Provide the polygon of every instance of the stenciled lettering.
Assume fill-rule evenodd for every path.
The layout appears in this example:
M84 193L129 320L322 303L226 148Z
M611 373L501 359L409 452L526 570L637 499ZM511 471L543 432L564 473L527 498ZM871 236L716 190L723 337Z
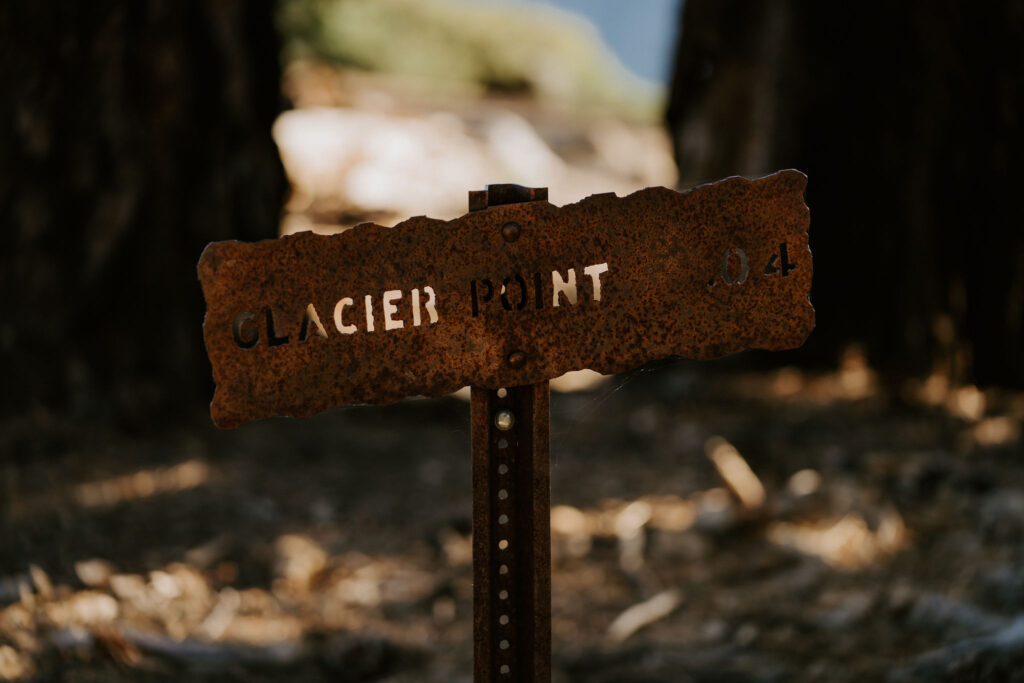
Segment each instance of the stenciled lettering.
M473 317L478 317L481 303L486 303L490 301L493 295L493 286L489 279L474 280L470 282L472 313ZM479 289L486 286L486 293L479 295Z
M553 290L552 307L560 307L560 295L564 295L569 304L574 305L577 303L577 295L575 271L573 268L569 268L567 278L563 278L558 271L552 271L552 280Z
M723 282L728 286L742 285L747 282L751 273L751 262L745 250L741 248L735 247L725 251L722 257L719 274L712 278L706 283L709 289L714 288L719 280ZM796 270L798 266L789 259L788 242L779 242L777 253L772 253L764 267L763 276L779 276L786 278L790 276L791 271ZM738 263L738 272L733 268L732 263Z
M327 339L327 333L320 320L313 303L310 303L307 308L302 321L299 336L299 343L307 341L310 324L314 325L314 334L321 338Z
M422 289L428 298L425 305L429 318L429 323L434 324L438 322L439 318L436 307L437 299L434 289L430 286L426 286Z
M354 304L353 299L349 297L343 297L337 301L334 310L334 319L336 328L340 334L352 334L357 331L357 327L353 324L346 324L343 317L345 308L350 307Z
M289 340L289 336L287 335L278 336L276 333L276 328L272 310L269 306L265 310L267 337L268 346L272 347L287 344Z
M541 310L549 299L543 285L549 276L539 271L528 274L516 272L500 280L501 284L499 289L489 277L471 280L469 284L471 313L473 317L478 317L487 305L500 302L501 309L507 312L523 311L529 308ZM579 286L575 267L564 270L550 270L551 289L550 294L551 308L578 305L580 298ZM586 266L582 269L584 278L589 277L592 301L599 303L602 299L602 275L609 272L609 266L606 262Z
M398 300L402 297L402 290L388 290L382 296L383 310L385 330L399 329L404 327L404 321L395 319L393 316L398 313L398 307L394 302Z
M234 341L240 348L247 349L254 347L259 342L259 326L251 322L256 318L252 312L246 311L237 315L234 320L232 325ZM250 331L249 333L243 331L243 326L247 326Z
M601 288L600 275L609 271L607 262L584 267L584 274L590 276L592 281L593 301L601 301Z
M429 285L408 290L408 300L405 290L396 289L384 291L378 295L366 294L362 296L362 317L353 296L342 296L336 300L333 307L333 324L337 334L347 336L360 332L371 333L379 331L382 323L384 332L393 332L409 327L438 324L440 317L438 311L438 298L434 288ZM251 349L257 346L262 338L268 347L287 345L292 337L278 326L282 320L281 313L266 306L263 311L265 322L265 337L261 333L261 326L252 310L240 312L232 319L232 336L236 345L243 349ZM291 320L297 320L298 329L296 337L298 343L305 343L313 338L328 339L330 335L327 328L323 325L315 303L309 302L300 314ZM406 307L402 302L407 300L410 304Z
M503 308L508 311L514 310L508 296L510 282L513 280L518 283L520 294L519 300L515 307L518 310L522 310L527 305L528 295L526 281L521 275L517 274L512 278L505 278L503 282L500 295Z

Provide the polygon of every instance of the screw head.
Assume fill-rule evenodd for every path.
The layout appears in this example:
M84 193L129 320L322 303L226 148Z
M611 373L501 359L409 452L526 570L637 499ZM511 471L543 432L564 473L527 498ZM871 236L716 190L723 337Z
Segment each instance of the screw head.
M511 368L516 369L523 367L526 361L526 354L518 349L510 353L507 358L507 363Z
M516 222L506 222L501 229L501 233L506 242L510 243L515 241L521 236L521 228Z
M509 431L515 425L515 417L513 413L506 409L497 411L494 418L494 423L497 428L502 431Z

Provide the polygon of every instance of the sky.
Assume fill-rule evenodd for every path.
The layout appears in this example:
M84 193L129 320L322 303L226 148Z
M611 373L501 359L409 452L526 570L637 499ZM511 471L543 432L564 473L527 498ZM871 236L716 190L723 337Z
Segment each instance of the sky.
M506 4L529 3L550 5L587 18L596 26L604 42L627 68L642 79L667 86L671 73L671 62L678 25L678 14L683 0L500 0Z

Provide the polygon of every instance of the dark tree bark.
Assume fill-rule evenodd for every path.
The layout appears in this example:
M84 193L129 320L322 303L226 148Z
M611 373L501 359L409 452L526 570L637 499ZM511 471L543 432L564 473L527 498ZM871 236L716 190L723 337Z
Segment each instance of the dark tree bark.
M797 167L809 175L808 202L812 214L811 241L816 269L812 298L818 312L818 326L801 359L833 362L843 344L860 340L873 363L892 379L938 370L986 384L1024 385L1024 218L1020 197L1024 143L1024 1L1004 0L982 4L951 1L825 3L812 0L686 0L667 117L683 179L702 181L734 174L756 176L784 167Z
M0 374L6 389L0 393L0 412L11 413L37 406L59 411L112 413L131 418L167 412L209 396L211 384L201 338L203 304L194 268L204 244L214 239L275 237L284 189L283 171L269 131L280 106L278 43L272 24L273 0L115 0L45 3L27 1L4 3L0 16L3 127L0 136L4 164L0 182L0 219L6 227L0 246Z

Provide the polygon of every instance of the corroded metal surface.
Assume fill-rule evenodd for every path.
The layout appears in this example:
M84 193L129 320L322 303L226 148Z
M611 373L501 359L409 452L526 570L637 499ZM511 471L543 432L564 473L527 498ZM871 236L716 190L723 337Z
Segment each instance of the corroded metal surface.
M806 176L790 169L754 181L734 177L683 193L652 187L623 198L600 194L560 209L542 200L485 208L447 222L417 216L389 229L367 223L335 237L304 233L259 243L217 242L206 247L198 267L208 308L203 331L217 387L210 411L219 427L231 428L250 420L277 415L309 416L332 406L358 402L384 404L412 395L440 396L467 384L490 389L537 383L583 367L611 374L670 354L706 359L750 348L778 350L800 346L815 325L808 297L813 269L807 239L809 215L803 200ZM508 222L519 226L517 238L509 242ZM556 285L563 290L554 306Z
M512 387L498 391L473 386L471 394L473 506L473 550L474 682L549 683L551 679L551 616L549 405L549 382L543 381L532 385ZM491 185L484 191L470 193L471 212L493 206L546 199L546 189L507 185ZM519 239L522 231L518 223L508 222L502 228L503 238L510 243ZM506 360L514 367L521 367L526 361L524 352L515 352Z
M549 383L545 381L533 385L509 388L504 398L492 390L473 387L471 406L473 457L474 675L475 682L502 681L521 683L547 683L551 678L551 613L549 437ZM494 415L503 408L511 411L517 421L509 431L494 428Z

